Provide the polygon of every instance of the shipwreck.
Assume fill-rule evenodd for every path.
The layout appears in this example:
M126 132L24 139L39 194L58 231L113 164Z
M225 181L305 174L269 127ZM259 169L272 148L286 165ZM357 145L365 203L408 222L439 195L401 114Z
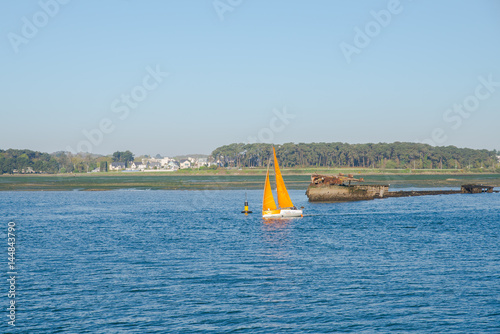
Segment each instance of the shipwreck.
M371 200L378 198L401 197L405 197L431 195L464 194L491 193L500 191L495 191L493 186L484 185L466 184L462 185L460 190L433 190L411 191L389 191L389 185L361 185L360 182L364 182L363 178L356 179L353 174L344 175L342 172L337 175L325 175L313 174L311 177L311 182L308 187L306 194L310 202L341 202L348 201Z

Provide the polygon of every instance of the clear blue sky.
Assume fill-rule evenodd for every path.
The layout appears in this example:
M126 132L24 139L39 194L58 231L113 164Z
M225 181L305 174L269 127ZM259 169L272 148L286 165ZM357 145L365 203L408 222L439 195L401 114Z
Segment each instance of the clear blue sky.
M1 115L0 148L25 148L49 152L87 147L84 129L94 134L91 152L105 154L128 148L136 154L164 154L210 153L217 146L237 142L270 140L275 143L294 142L347 142L351 143L431 140L437 144L476 148L500 149L500 1L400 1L398 6L388 1L309 1L219 0L219 14L212 0L189 1L73 0L56 8L53 1L2 1L0 13L0 105ZM276 119L273 110L284 110L295 117L286 124ZM355 28L370 29L369 44L364 46ZM137 99L133 109L121 101L122 95L131 95L133 89ZM147 74L157 67L168 74L157 82ZM470 112L446 111L454 105L468 103ZM390 13L390 18L378 24L371 12ZM347 61L341 46L355 47L359 46ZM485 86L478 77L498 83ZM102 121L106 134L97 129ZM47 3L46 14L39 3ZM144 90L144 77L150 90Z

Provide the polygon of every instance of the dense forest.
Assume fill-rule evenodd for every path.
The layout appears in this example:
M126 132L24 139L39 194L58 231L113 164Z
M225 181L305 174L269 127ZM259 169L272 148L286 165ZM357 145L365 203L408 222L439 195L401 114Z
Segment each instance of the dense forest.
M86 153L71 154L70 152L58 152L50 154L24 149L14 149L0 150L0 174L7 173L47 173L51 174L56 173L85 173L93 170L99 166L101 162L123 162L127 163L134 160L134 156L132 152L128 151L121 152L119 151L115 152L110 156L104 156Z
M110 157L102 157L85 153L81 153L74 155L68 152L58 152L50 154L24 149L14 149L0 150L0 174L17 172L20 173L50 173L83 172L87 172L96 168L101 160L105 161L112 160Z
M497 151L482 150L454 147L456 146L436 147L425 144L401 142L393 143L363 144L331 143L288 143L281 145L275 145L277 155L281 165L285 167L350 167L383 168L442 169L498 168ZM248 144L236 143L219 147L212 152L214 159L219 160L223 166L246 167L260 167L265 166L272 155L272 144Z

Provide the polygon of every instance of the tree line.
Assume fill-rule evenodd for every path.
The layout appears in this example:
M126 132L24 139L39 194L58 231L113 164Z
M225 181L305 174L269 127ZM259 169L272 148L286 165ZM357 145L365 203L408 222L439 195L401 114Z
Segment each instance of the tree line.
M46 171L49 173L56 173L59 169L59 162L55 157L47 153L38 152L29 150L23 150L10 149L6 150L0 150L0 172L5 173L12 173L15 169L20 171L29 167L37 171Z
M500 170L500 165L497 158L500 152L494 150L459 148L454 146L438 147L416 143L395 142L395 143L361 144L333 143L288 143L275 146L280 165L287 168L296 167L361 167L368 168L455 169L472 169L479 168ZM87 153L73 154L69 152L57 152L52 154L29 150L11 149L4 150L0 149L0 174L19 172L31 170L37 173L84 173L94 170L103 162L109 163L118 161L127 163L134 160L134 156L131 151L115 152L111 155L105 156ZM213 159L220 161L220 166L227 167L265 167L272 156L272 144L252 144L234 143L216 148L212 153Z
M122 152L118 151L109 156L104 156L87 153L83 153L73 154L69 152L58 152L50 154L26 149L12 149L4 150L0 149L0 174L6 173L11 174L16 172L21 173L27 173L31 172L38 173L85 173L93 170L99 166L101 162L123 162L128 163L134 160L134 155L129 151Z
M288 143L281 145L275 145L276 153L282 167L352 167L375 168L447 169L490 168L498 168L497 150L458 148L454 146L436 147L426 144L402 142L386 143L350 144L337 142L335 143ZM262 167L267 165L269 159L272 155L272 145L260 143L252 144L234 143L216 148L212 153L214 159L219 160L222 166L231 167Z

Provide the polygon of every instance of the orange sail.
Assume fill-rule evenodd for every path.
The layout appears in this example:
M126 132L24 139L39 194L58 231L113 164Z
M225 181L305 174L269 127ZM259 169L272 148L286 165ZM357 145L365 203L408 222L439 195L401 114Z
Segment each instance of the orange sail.
M288 193L282 176L280 171L279 166L274 147L273 146L274 160L274 165L276 182L278 199L278 203L280 208L289 208L294 207L294 206L290 198Z
M269 179L269 164L268 167L266 176L263 200L263 211L276 210L276 206L272 192L272 191Z

